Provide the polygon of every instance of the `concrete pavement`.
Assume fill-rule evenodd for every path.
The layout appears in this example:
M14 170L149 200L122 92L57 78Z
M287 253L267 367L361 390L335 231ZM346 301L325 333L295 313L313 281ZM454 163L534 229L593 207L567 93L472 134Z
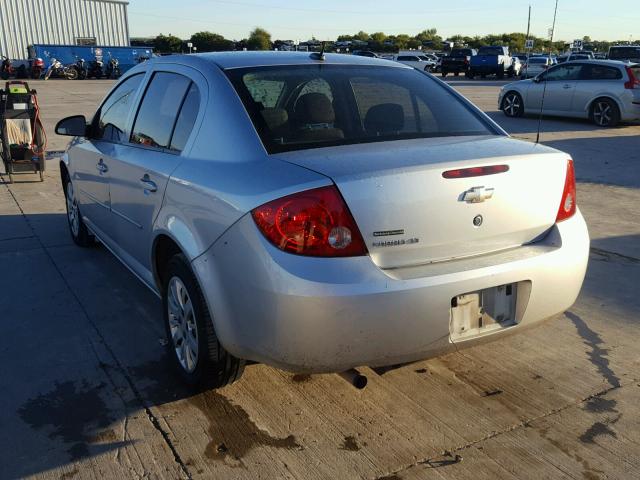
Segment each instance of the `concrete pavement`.
M182 388L167 366L159 301L103 248L81 249L70 243L55 159L50 161L45 183L22 183L35 177L17 175L15 185L0 183L0 309L5 341L0 346L0 478L238 478L352 479L637 478L640 467L640 350L638 280L640 276L640 125L601 130L581 121L545 120L543 141L572 153L580 181L578 199L594 240L584 292L570 311L525 334L386 372L363 369L371 380L365 391L356 391L336 375L300 376L259 365L249 366L240 382L223 390L195 395ZM74 113L91 113L109 86L109 81L36 82L52 151L64 148L65 138L51 138L55 120ZM514 135L531 140L537 119L506 119L496 108L497 83L451 81Z

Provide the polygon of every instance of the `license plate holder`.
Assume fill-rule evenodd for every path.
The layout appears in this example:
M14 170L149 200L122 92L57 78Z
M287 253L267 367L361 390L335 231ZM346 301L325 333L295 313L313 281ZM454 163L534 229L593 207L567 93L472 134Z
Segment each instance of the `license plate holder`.
M518 283L511 283L464 294L454 297L451 302L450 329L451 341L464 340L507 328L517 324L516 312Z

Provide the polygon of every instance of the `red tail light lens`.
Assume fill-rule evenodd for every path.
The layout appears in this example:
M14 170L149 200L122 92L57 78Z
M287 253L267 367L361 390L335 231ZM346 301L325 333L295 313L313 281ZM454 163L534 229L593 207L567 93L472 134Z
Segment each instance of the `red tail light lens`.
M451 170L443 172L442 176L447 179L467 178L471 177L484 176L507 172L509 169L509 165L490 165L492 166L475 167L460 169Z
M626 71L628 75L629 79L624 85L625 89L631 89L640 88L640 78L636 78L634 72L630 67L626 66Z
M576 186L574 165L573 160L569 159L567 163L567 168L564 188L559 209L557 214L556 223L566 220L573 216L576 211Z
M271 243L283 251L301 255L323 257L345 257L367 255L367 249L357 226L343 199L335 186L327 186L298 193L275 200L256 208L252 212L253 219L261 232Z

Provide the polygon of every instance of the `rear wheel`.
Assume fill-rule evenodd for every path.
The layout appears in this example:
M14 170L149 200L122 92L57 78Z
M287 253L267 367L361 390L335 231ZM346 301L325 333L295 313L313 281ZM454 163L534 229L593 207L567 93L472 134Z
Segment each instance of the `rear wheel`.
M620 112L618 106L612 100L604 98L595 100L591 108L591 120L597 125L603 127L615 127L620 121Z
M64 70L64 77L70 80L74 80L78 79L79 73L77 69L73 67Z
M516 92L508 92L505 96L502 102L501 108L505 114L509 117L521 117L524 113L524 105L523 100L520 94Z
M237 358L227 352L219 342L213 327L213 323L205 300L196 278L184 254L176 254L169 261L166 271L162 298L168 349L172 362L183 380L190 386L204 389L221 388L238 380L243 373L245 361Z

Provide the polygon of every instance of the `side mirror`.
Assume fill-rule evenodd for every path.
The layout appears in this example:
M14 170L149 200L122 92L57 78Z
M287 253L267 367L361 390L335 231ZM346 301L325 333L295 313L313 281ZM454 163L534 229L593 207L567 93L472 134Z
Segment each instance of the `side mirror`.
M77 115L64 118L57 123L55 129L55 133L59 135L70 136L86 136L87 128L87 124L85 116L81 115Z

